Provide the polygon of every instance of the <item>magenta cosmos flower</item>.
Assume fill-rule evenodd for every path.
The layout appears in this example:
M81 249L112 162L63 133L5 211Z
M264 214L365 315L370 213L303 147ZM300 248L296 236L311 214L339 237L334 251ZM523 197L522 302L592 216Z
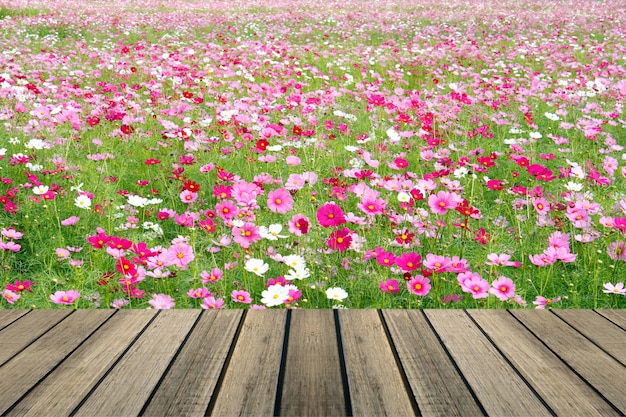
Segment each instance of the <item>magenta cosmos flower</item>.
M247 291L243 290L233 290L231 293L231 298L233 302L248 304L250 304L252 300L249 293Z
M340 252L343 252L347 250L352 242L351 230L347 228L343 228L332 232L328 240L328 244L331 248Z
M308 234L310 225L310 220L305 216L301 214L295 214L288 222L289 232L296 236L300 236Z
M318 221L322 227L336 227L346 222L345 214L341 208L337 205L333 203L326 203L318 209L316 216Z
M74 303L74 301L80 297L79 291L75 290L70 290L66 291L57 291L50 296L51 301L56 304L61 304L70 305Z
M284 188L278 188L280 189L273 190L268 193L268 208L273 212L283 214L289 212L293 207L293 199L288 191Z
M233 240L239 244L242 248L247 249L252 244L258 241L262 238L259 231L259 228L252 223L246 222L240 227L233 227L232 230Z
M420 255L415 252L408 252L410 253L405 253L399 256L395 259L395 263L402 271L409 272L418 269L421 265L422 259Z
M398 281L394 279L390 279L379 283L379 286L382 292L386 292L394 294L397 294L399 291L399 285Z
M147 302L155 309L172 309L175 305L175 301L171 296L163 294L154 294L152 299Z
M424 296L428 294L431 288L430 280L421 275L418 275L407 281L407 287L408 291L415 295Z
M502 301L505 301L514 295L516 287L513 281L509 278L502 276L492 282L492 288L488 291L494 295Z

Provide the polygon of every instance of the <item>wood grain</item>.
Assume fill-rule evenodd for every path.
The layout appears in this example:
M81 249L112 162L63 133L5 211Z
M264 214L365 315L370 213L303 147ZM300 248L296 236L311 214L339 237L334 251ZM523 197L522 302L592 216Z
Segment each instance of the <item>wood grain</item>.
M277 390L277 384L280 365L286 316L286 310L258 310L249 312L246 316L235 348L220 388L219 393L212 407L211 414L217 416L229 416L252 415L264 416L273 414Z
M200 311L173 310L162 310L155 319L117 364L76 412L75 416L123 416L136 415L140 412L149 396L195 321Z
M507 311L497 310L467 310L470 314L520 373L533 387L557 415L570 416L578 415L589 416L615 416L620 415L557 357L529 332L512 316Z
M354 415L377 416L406 416L415 415L411 399L405 388L401 373L395 361L392 350L379 317L377 310L340 310L339 315L341 330L352 408Z
M623 365L626 365L626 358L625 354L626 348L626 330L622 329L602 316L595 314L591 314L586 310L561 310L553 309L551 311L565 321L579 332L612 356Z
M472 394L427 322L422 311L392 310L383 310L383 315L386 321L395 347L420 410L422 416L473 416L483 414Z
M594 311L605 317L626 331L626 310L608 309L600 309Z
M626 397L623 392L626 385L626 368L608 355L549 311L512 310L512 314L516 317L550 348L554 353L583 377L586 381L597 389L616 407L623 413L626 413Z
M57 365L78 346L100 325L114 312L103 310L94 311L80 310L71 315L15 356L0 369L0 414L4 413L9 407ZM49 348L54 345L54 349Z
M31 310L17 309L6 310L0 309L0 332L4 328L20 318L29 312Z
M0 331L0 366L9 360L32 342L42 335L70 314L72 310L59 309L42 311L38 314L27 314L14 323Z
M332 310L314 310L310 311L296 310L292 312L289 333L289 337L280 409L280 415L293 416L335 416L346 415L346 410L335 324Z
M133 340L155 315L155 310L124 310L116 313L81 346L21 401L8 415L24 417L29 416L68 416L87 395L97 382L102 378Z
M483 334L462 310L426 310L425 313L483 406L489 415L506 416L538 416L551 414L534 393L517 374Z
M204 416L206 410L215 388L219 376L221 372L240 320L243 314L243 310L205 310L202 314L186 344L176 358L166 376L154 393L152 400L143 412L144 416Z

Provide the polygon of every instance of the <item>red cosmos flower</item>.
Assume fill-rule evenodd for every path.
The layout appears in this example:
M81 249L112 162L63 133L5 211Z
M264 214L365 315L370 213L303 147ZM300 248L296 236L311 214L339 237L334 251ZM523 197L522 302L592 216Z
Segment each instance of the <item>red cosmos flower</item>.
M456 208L455 210L461 214L468 217L474 214L480 214L480 211L475 208L471 206L470 206L468 201L464 199Z
M197 183L191 180L186 180L183 184L183 189L189 191L196 193L200 191L200 185Z
M298 126L294 125L293 130L292 128L292 132L294 135L301 136L303 133L303 129Z
M332 232L327 242L329 247L340 252L343 252L347 250L352 242L351 231L347 228L343 228Z
M553 180L556 178L551 170L539 164L532 164L527 169L528 173L535 177L535 179L544 181L548 182Z
M373 175L373 172L370 170L362 170L355 173L355 177L359 179L364 179L369 177Z
M261 151L265 151L269 143L266 139L261 139L256 142L256 146L257 150Z
M477 158L477 162L481 165L487 168L489 168L495 166L495 164L492 159L488 156L482 156Z
M145 160L144 164L149 165L156 165L160 163L161 161L157 159L152 158L150 159Z
M188 98L186 99L190 99L194 97L193 93L186 91L183 92L183 97Z
M422 193L419 189L412 189L410 192L410 194L414 200L418 201L424 199L424 195Z
M414 238L415 234L411 233L409 233L408 229L405 229L405 231L398 235L395 239L399 244L404 245L412 243Z
M122 249L126 250L132 247L132 241L122 238L115 236L111 236L107 244L110 248L115 249L121 250Z
M88 117L87 120L88 125L93 127L98 125L100 122L100 118L97 116L91 116L93 117Z
M109 243L110 237L108 236L103 232L97 235L91 236L87 239L90 244L96 249L99 249L103 247Z
M118 262L116 266L116 270L125 276L131 274L129 275L134 275L136 272L136 268L134 264L129 260L124 257L118 258Z
M505 188L503 184L502 180L489 180L487 183L487 187L492 190L504 190Z
M491 237L491 235L486 233L486 230L483 228L481 228L476 232L474 240L478 242L483 245L484 245L488 244Z
M213 221L209 218L208 217L204 219L199 221L198 223L202 229L209 233L213 233L215 230L215 225Z
M218 184L220 185L215 185L213 189L213 194L216 198L221 199L228 198L232 198L232 193L233 187L229 185L230 186L224 186L226 185Z
M134 128L132 126L126 125L122 125L120 128L121 132L127 135L129 135L133 133L134 132Z

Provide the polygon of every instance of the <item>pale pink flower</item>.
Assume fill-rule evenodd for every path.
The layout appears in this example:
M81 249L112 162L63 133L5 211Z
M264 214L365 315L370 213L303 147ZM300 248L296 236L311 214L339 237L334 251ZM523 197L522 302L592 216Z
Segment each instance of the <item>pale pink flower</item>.
M536 296L536 300L532 303L536 305L535 309L544 309L550 304L558 302L561 300L561 297L559 296L553 299L548 299L542 296Z
M21 296L20 294L7 289L6 288L3 292L3 298L10 304L14 304Z
M165 253L163 260L167 266L176 266L182 270L186 270L189 263L193 261L195 257L192 247L185 243L178 243L169 247Z
M611 283L607 283L603 284L604 289L603 292L604 293L620 294L622 295L626 294L626 289L623 282L620 282L614 285Z
M201 308L206 309L221 309L225 308L225 304L223 299L221 298L216 298L212 296L211 296L204 298L202 304L201 303Z
M170 309L174 307L175 303L174 299L170 296L165 294L153 294L153 298L147 302L154 308L157 309Z
M80 218L76 216L72 216L68 218L62 221L61 220L61 225L66 226L70 226L76 224L80 219Z
M70 305L74 303L74 301L80 297L79 291L75 290L69 290L67 291L56 291L54 294L50 295L50 299L53 303L58 304Z
M445 191L440 191L435 194L430 195L428 199L428 204L430 208L433 213L442 215L448 212L448 210L454 210L461 201L461 198L456 194L451 192Z
M457 275L457 279L461 285L462 291L472 294L473 299L488 298L490 286L488 281L480 276L480 274L472 272L468 272Z
M421 275L417 275L412 278L406 282L407 290L413 294L421 296L426 296L429 292L431 288L430 280Z
M289 212L293 207L293 199L289 192L284 188L278 188L280 189L273 190L268 193L268 208L273 212L283 214Z
M490 260L484 264L486 265L497 266L512 266L516 268L521 267L521 262L516 262L510 261L511 255L505 254L500 254L492 253L486 256Z
M191 191L187 190L183 190L180 195L180 199L183 203L188 204L192 203L197 200L198 196L198 193Z
M237 243L243 248L246 249L250 247L250 245L262 239L261 234L260 236L259 228L252 223L246 222L240 227L233 227L232 230L233 240Z

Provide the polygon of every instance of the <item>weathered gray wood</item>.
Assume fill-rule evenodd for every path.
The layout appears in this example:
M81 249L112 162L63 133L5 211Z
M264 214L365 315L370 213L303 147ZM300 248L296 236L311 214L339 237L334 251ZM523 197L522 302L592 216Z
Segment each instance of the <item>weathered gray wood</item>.
M520 373L532 386L557 415L570 416L578 415L585 416L605 416L620 415L613 408L582 380L575 374L534 336L523 327L517 320L506 311L502 310L469 310L468 312ZM594 313L586 310L586 317Z
M626 310L608 309L599 309L595 311L608 319L623 329L626 329Z
M288 416L333 416L346 415L344 392L342 384L340 363L335 323L332 310L294 310L291 315L288 346L284 376L280 414Z
M260 310L248 312L246 316L234 351L211 412L213 416L273 415L277 389L277 384L280 365L286 316L286 310Z
M15 309L17 310L11 309L12 310L4 309L0 309L0 330L9 325L16 320L28 313L31 310L19 309Z
M415 415L415 411L408 393L405 388L400 371L395 361L392 350L379 317L377 310L340 310L339 315L342 340L352 408L354 415L374 416L404 416Z
M383 315L385 319L394 345L420 410L422 416L474 416L483 414L472 394L427 322L422 311L392 310L383 310Z
M511 310L513 314L565 362L580 374L584 379L601 392L614 405L623 413L626 413L626 397L623 392L626 385L626 368L608 355L549 311Z
M425 313L483 406L489 415L506 416L531 416L550 415L550 412L526 384L515 372L489 341L462 310L426 310Z
M611 355L618 361L626 366L626 330L622 329L605 318L588 310L561 310L553 309L552 312L567 322L567 323Z
M218 378L223 367L237 328L243 314L243 310L206 310L202 314L185 345L173 363L171 368L166 376L159 386L143 414L147 416L204 416L206 410L215 388Z
M19 352L70 314L73 310L58 309L53 310L38 310L42 312L38 314L27 314L14 323L0 331L0 366Z
M155 310L123 310L116 313L81 346L21 401L8 415L24 417L29 416L67 416L73 411L99 380L109 369L134 339L155 315Z
M155 319L119 362L81 406L77 411L76 416L122 416L137 415L140 411L168 365L172 360L174 355L195 321L200 311L192 310L162 310Z
M16 355L0 369L0 414L2 414L42 378L60 362L112 314L112 311L100 310L93 311L81 310L76 312L60 323L22 351Z

